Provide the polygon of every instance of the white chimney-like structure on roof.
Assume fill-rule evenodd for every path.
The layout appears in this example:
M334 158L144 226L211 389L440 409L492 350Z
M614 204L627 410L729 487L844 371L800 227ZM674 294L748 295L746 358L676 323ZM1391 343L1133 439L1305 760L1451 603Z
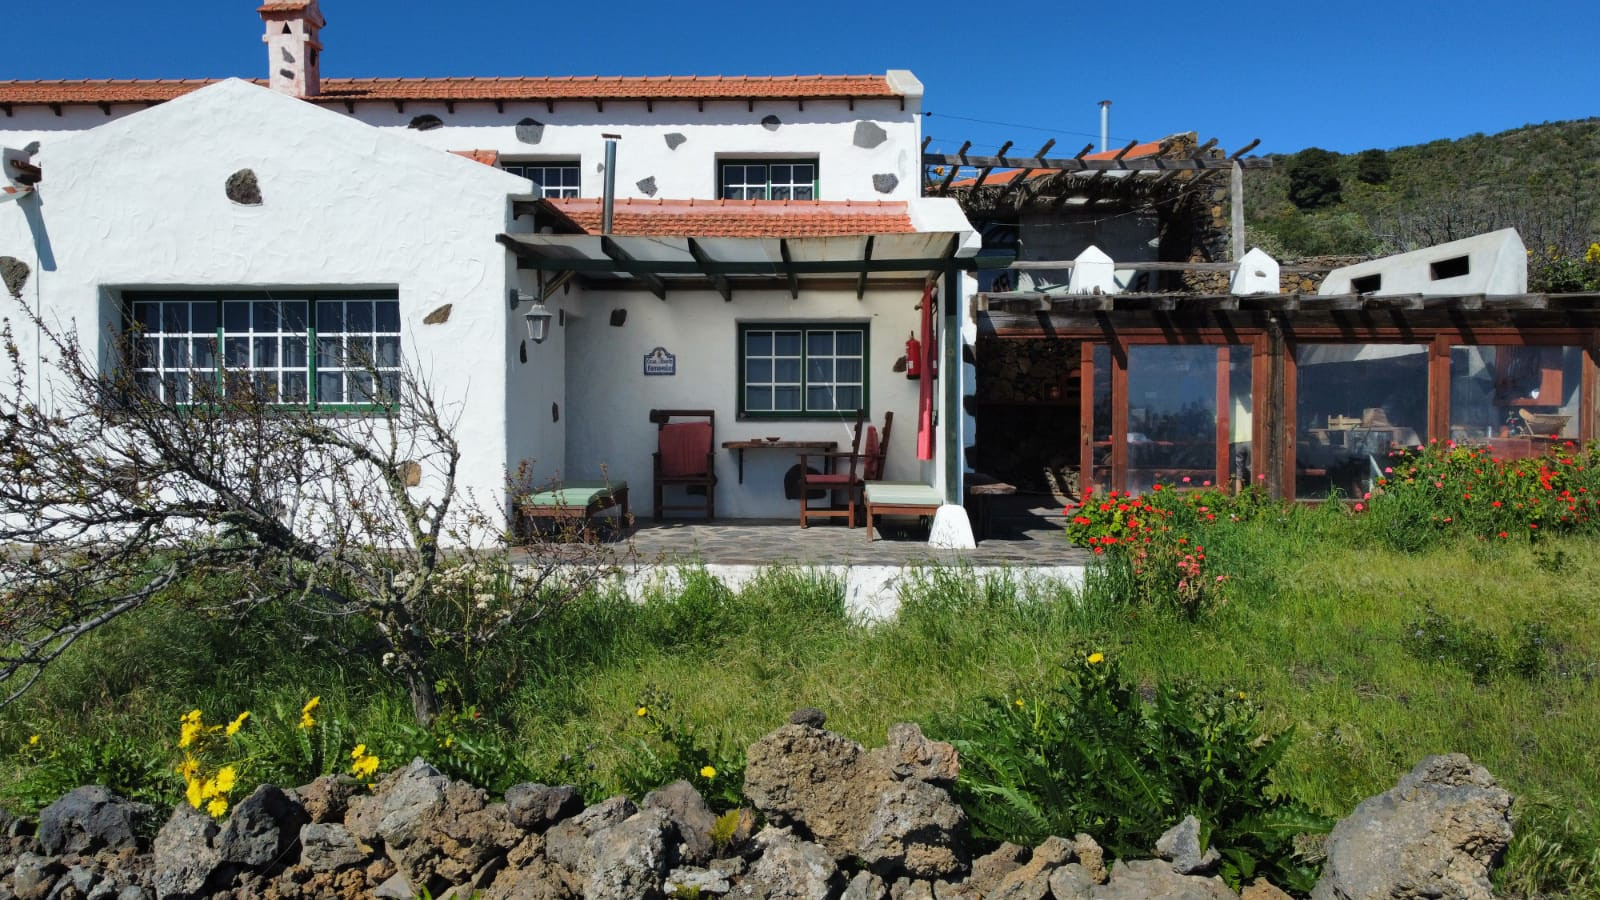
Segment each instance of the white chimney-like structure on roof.
M300 98L320 95L320 54L322 46L318 37L319 30L326 25L315 0L269 0L257 9L265 25L263 41L267 44L269 59L269 86L273 90Z

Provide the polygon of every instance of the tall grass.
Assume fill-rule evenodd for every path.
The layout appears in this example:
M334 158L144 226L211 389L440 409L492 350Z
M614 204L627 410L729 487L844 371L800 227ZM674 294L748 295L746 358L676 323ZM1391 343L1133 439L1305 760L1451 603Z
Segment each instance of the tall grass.
M1247 693L1274 730L1295 726L1295 743L1274 772L1273 785L1327 815L1343 816L1363 798L1387 789L1424 755L1460 750L1486 766L1520 800L1518 835L1502 874L1503 891L1528 896L1552 889L1598 897L1600 771L1591 762L1600 738L1600 596L1600 545L1574 537L1535 544L1448 537L1413 555L1372 546L1362 520L1331 504L1213 528L1206 535L1208 562L1229 577L1226 603L1193 622L1127 601L1115 583L1093 576L1082 594L1010 577L937 567L913 572L901 587L901 613L891 621L868 623L850 617L841 583L805 569L773 569L736 591L693 568L637 603L618 592L589 596L502 646L490 683L460 672L461 699L484 713L473 739L502 745L526 778L582 780L591 793L615 791L640 742L637 708L646 697L723 754L735 754L804 705L823 708L833 729L874 746L897 720L930 723L972 709L981 698L1030 695L1058 683L1068 654L1090 646L1116 658L1126 676L1145 687L1180 681ZM71 778L103 772L128 783L171 770L178 717L198 706L213 720L243 710L296 709L313 693L354 739L401 748L410 713L403 689L370 655L338 651L372 638L349 625L301 620L289 609L264 609L243 628L197 613L194 598L176 598L133 615L82 645L21 702L0 714L0 753L8 753L7 803L35 807ZM1456 660L1421 657L1406 647L1406 631L1425 611L1507 643L1530 624L1546 630L1550 664L1535 677L1497 676L1478 683ZM115 763L62 762L52 772L42 757L93 746ZM153 792L175 802L174 780ZM36 732L46 752L25 747Z

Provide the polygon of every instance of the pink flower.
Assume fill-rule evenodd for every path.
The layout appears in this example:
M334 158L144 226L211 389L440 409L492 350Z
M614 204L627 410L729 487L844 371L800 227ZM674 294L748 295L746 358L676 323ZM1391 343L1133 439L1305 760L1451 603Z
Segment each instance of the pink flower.
M1354 511L1359 512L1364 511L1365 507L1364 503L1357 502L1354 506Z
M1181 479L1184 484L1190 483L1191 480L1189 476L1185 476Z

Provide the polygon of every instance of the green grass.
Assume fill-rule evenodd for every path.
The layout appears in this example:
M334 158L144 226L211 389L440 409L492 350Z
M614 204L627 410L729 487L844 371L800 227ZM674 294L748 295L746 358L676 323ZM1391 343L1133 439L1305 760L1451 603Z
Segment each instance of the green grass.
M506 647L491 684L460 674L461 698L486 712L472 739L511 747L519 775L586 780L589 792L609 791L644 737L635 709L643 702L733 756L802 705L822 708L831 728L873 746L892 722L950 720L982 697L1033 693L1053 685L1068 655L1085 646L1101 648L1143 685L1182 680L1245 692L1262 706L1272 727L1296 726L1295 744L1275 773L1275 785L1326 814L1342 816L1432 753L1465 751L1519 796L1520 833L1501 876L1507 894L1560 890L1598 897L1600 772L1591 761L1600 739L1600 602L1600 544L1575 537L1536 544L1450 539L1413 556L1372 548L1361 521L1330 505L1247 525L1213 527L1205 536L1210 564L1230 575L1228 603L1192 623L1091 590L1084 596L1039 591L1002 577L980 582L962 570L925 570L906 588L899 618L875 625L853 621L845 610L842 585L801 571L775 569L737 593L692 570L679 590L659 591L640 605L614 595L589 597ZM197 705L215 722L246 708L267 716L274 706L293 714L314 693L354 741L401 747L409 707L399 682L365 656L340 653L317 624L280 612L242 630L171 603L130 617L85 644L24 699L0 715L0 749L11 753L5 790L13 806L38 805L60 781L95 765L80 761L51 774L36 760L94 742L121 741L109 756L137 755L160 773L176 762L177 718ZM1505 640L1532 623L1545 626L1553 642L1546 673L1534 680L1505 673L1479 685L1455 661L1418 658L1403 645L1406 628L1426 610ZM171 777L158 791L174 802L182 783ZM42 734L39 748L20 750L32 733Z

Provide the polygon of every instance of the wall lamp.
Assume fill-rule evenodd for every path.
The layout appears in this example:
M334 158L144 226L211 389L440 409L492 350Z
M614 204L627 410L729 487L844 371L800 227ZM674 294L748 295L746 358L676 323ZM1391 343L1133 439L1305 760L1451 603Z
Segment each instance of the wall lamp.
M528 338L537 344L543 343L548 336L550 325L553 315L543 302L541 293L524 294L514 289L510 289L510 304L513 308L524 300L531 301L531 306L523 315L526 324Z

